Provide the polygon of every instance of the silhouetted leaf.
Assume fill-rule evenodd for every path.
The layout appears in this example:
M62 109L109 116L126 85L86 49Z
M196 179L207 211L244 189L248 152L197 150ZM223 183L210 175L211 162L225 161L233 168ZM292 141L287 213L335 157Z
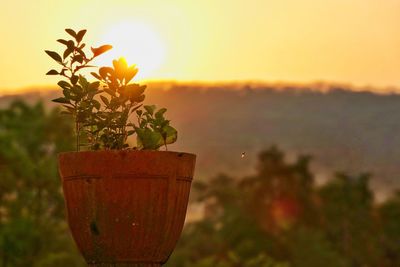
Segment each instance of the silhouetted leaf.
M75 48L75 49L80 55L81 57L82 55L83 59L86 59L86 55L82 49L80 48Z
M119 107L120 105L120 103L118 99L116 98L111 98L110 104L110 108L113 109L115 109ZM116 117L117 115L118 117L118 113L116 112L115 111L112 115Z
M72 63L77 62L82 63L83 61L83 56L81 55L75 55L72 59L71 63L72 61Z
M73 37L76 38L77 35L75 31L71 29L65 29L65 31Z
M110 45L103 45L97 48L93 48L92 46L91 50L93 53L93 57L96 57L106 52L111 49L112 49L112 46Z
M76 39L79 44L82 40L84 36L87 31L87 30L84 29L84 30L79 31L76 35Z
M105 81L108 75L112 75L114 72L114 70L110 67L102 67L99 69L99 73L101 77L102 77Z
M96 101L98 100L93 100L93 104L96 109L99 110L101 106L100 102Z
M64 75L65 73L68 69L67 68L63 68L60 73L60 75Z
M131 114L132 113L139 109L142 105L141 103L140 105L138 105L131 110Z
M66 58L73 52L73 50L69 48L68 48L64 51L63 56L64 60Z
M48 75L58 75L59 73L55 70L53 69L49 71L45 74Z
M60 81L57 83L61 88L66 89L70 89L72 87L68 82L64 81Z
M75 71L77 71L84 68L96 67L92 65L80 65L82 66L77 66L75 69Z
M109 100L104 96L100 95L100 97L104 104L107 106L109 105Z
M101 80L102 80L102 77L99 77L101 76L94 72L91 72L91 75L95 77L96 79Z
M71 95L70 89L65 89L63 90L63 94L66 98L70 99Z
M70 104L70 101L67 99L63 97L58 98L52 100L52 101L57 103Z
M60 55L57 53L53 51L45 50L46 53L52 58L56 61L60 63L62 63L62 59Z
M79 78L78 76L74 75L71 77L71 82L74 86L76 84Z
M67 46L68 46L68 41L63 39L58 39L57 42L58 42Z
M97 81L95 82L90 83L90 86L89 84L90 89L97 90L99 88L100 84L101 83Z

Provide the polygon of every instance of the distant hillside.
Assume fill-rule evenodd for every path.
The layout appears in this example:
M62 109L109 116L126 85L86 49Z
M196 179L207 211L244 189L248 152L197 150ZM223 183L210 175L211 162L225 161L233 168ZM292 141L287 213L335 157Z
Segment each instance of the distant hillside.
M368 92L356 92L338 88L332 88L324 93L310 88L275 88L259 85L255 86L237 85L215 86L207 85L163 84L151 84L148 90L146 102L168 107L167 114L179 131L179 141L171 149L198 153L197 178L205 179L220 172L224 172L236 176L248 174L252 171L259 151L275 143L288 152L288 159L299 153L306 153L315 156L313 168L320 182L326 179L335 171L370 172L374 174L372 185L377 192L383 194L400 187L400 95L394 94L385 95ZM48 92L23 94L18 96L33 102L39 99L50 99L59 94L57 90ZM5 106L17 96L0 97L0 108ZM246 153L245 157L241 158L242 151Z

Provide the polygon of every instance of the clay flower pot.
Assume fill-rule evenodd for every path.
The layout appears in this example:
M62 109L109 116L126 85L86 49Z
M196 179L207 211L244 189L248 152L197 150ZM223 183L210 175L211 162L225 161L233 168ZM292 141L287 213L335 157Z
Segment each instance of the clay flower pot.
M194 171L196 155L191 154L174 152L154 151L90 151L63 153L59 155L59 166L66 204L68 223L76 244L89 266L142 267L155 267L160 266L167 261L177 242L181 233L185 218L191 183Z

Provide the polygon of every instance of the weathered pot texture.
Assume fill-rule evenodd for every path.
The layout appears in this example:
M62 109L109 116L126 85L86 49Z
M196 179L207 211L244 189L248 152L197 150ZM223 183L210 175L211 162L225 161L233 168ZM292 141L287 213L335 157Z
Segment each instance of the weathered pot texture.
M179 238L184 224L191 183L193 177L196 155L185 153L158 151L88 151L63 153L59 155L59 169L61 175L66 206L68 223L74 239L79 249L89 266L142 267L155 267L160 266L167 261Z

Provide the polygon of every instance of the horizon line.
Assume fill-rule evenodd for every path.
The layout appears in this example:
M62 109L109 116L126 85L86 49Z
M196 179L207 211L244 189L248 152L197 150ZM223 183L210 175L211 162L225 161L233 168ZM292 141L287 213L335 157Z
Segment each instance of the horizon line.
M277 89L287 89L287 87L300 87L297 89L308 89L325 92L334 89L331 87L339 87L344 90L356 92L370 92L380 94L396 94L400 93L400 86L392 85L385 86L369 85L356 85L350 82L340 82L321 80L317 80L306 82L287 81L281 80L270 81L258 79L249 80L190 80L180 79L182 80L174 79L143 79L136 82L143 84L162 84L179 85L208 86L235 85L236 89L243 89L243 86L254 86L258 87L267 86L273 86ZM52 89L58 86L55 84L37 84L35 85L31 85L7 88L0 88L0 97L10 95L16 95L37 92L42 92L48 89ZM304 88L306 87L312 87L310 88Z

